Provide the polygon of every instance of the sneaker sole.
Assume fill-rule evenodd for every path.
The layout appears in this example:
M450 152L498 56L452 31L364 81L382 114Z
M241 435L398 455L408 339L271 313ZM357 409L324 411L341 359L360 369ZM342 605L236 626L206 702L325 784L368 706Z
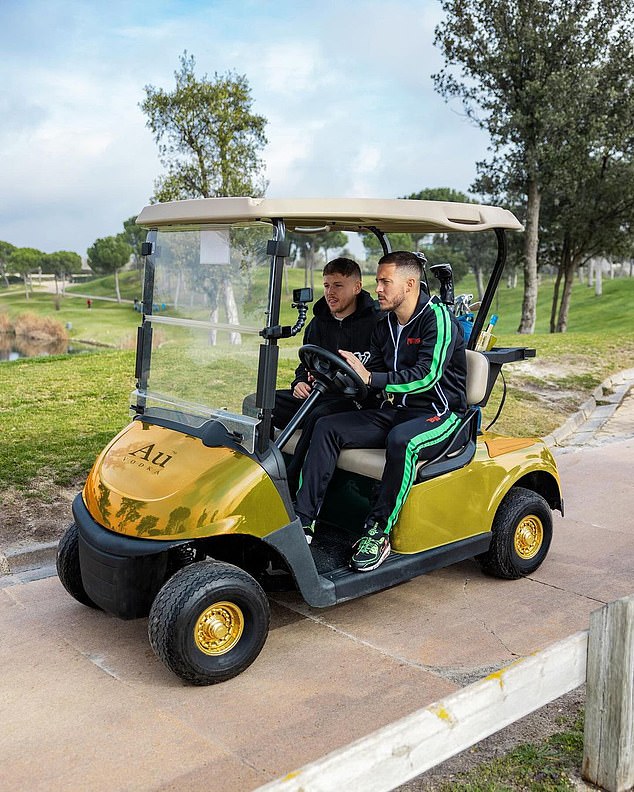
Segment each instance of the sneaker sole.
M308 545L311 545L313 538L313 536L312 535L304 534Z
M379 567L390 554L391 552L391 547L388 545L379 558L374 564L361 567L357 567L351 561L350 567L353 571L360 572L366 572L371 571Z

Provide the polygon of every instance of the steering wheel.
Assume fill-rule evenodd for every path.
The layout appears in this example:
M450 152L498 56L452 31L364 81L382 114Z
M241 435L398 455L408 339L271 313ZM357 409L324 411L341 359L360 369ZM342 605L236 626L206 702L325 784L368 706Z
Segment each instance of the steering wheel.
M339 393L343 396L363 400L367 395L367 386L350 365L339 355L315 345L309 344L301 346L298 352L301 361L317 382L321 384L331 392Z

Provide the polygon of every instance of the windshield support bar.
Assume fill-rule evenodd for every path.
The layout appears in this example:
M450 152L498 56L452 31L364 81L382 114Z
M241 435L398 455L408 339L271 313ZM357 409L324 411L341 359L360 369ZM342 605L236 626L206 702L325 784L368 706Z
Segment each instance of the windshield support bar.
M384 256L393 251L389 240L386 235L380 229L375 226L367 226L366 228L376 236L381 246Z
M485 324L496 291L505 266L507 254L507 240L504 228L494 228L498 246L497 258L474 322L474 325L467 346L468 349L474 350L481 332Z
M257 443L257 449L258 453L264 453L268 447L272 421L272 414L275 403L275 397L279 352L276 337L265 337L265 343L260 345L260 351L256 397L256 403L261 421L258 426ZM271 218L275 229L275 236L273 241L278 244L271 246L270 280L267 316L267 330L279 324L282 285L284 261L287 254L287 248L279 243L285 242L286 232L285 224L282 218Z
M143 314L142 322L137 332L137 341L135 375L138 395L136 404L133 408L137 414L143 414L146 404L145 398L141 395L147 388L150 369L152 346L152 327L149 321L145 322L145 316L152 316L153 303L157 230L152 228L147 234L144 250L148 251L144 257Z

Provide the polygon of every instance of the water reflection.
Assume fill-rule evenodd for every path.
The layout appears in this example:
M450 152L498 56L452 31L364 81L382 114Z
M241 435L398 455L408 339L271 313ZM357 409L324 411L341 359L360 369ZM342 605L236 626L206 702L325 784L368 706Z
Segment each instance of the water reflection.
M0 333L0 361L9 361L18 359L80 352L85 350L66 339L59 339L44 341L8 334Z

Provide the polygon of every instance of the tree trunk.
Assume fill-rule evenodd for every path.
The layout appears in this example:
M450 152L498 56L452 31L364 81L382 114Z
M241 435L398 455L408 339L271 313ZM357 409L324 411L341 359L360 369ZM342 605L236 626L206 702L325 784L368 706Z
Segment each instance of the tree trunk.
M119 284L118 269L115 268L114 273L115 287L117 302L121 304L121 297Z
M602 285L603 263L603 259L600 259L596 269L595 280L595 296L602 297Z
M24 272L23 277L25 289L25 299L27 300L29 299L28 280L28 274Z
M554 290L551 308L550 324L549 333L556 333L556 323L559 298L559 294L562 275L565 269L565 262L568 251L567 245L564 241L564 246L561 257L554 286Z
M211 346L215 346L217 341L217 330L213 327L209 332L209 343ZM210 312L209 319L210 323L215 324L218 322L218 309L216 305Z
M526 225L524 243L524 291L521 320L517 332L524 334L533 334L535 326L538 289L537 266L537 255L539 236L539 218L541 197L537 181L534 177L530 177L528 182L527 209Z
M224 280L222 292L224 305L227 316L228 324L239 326L239 314L234 294L233 285L228 277ZM233 331L230 335L230 344L241 345L241 334Z
M474 272L476 283L476 287L478 299L481 301L484 294L483 278L483 274L482 269L479 263L474 263Z
M174 298L174 309L177 310L179 306L180 293L182 280L182 273L180 269L177 272L177 277Z
M56 297L59 296L59 288L58 277L57 273L54 273L55 284L56 290L55 295L56 293Z
M564 278L564 285L557 324L556 332L563 333L567 331L568 315L570 306L572 289L574 282L574 277L577 266L577 259L570 254L566 263Z

